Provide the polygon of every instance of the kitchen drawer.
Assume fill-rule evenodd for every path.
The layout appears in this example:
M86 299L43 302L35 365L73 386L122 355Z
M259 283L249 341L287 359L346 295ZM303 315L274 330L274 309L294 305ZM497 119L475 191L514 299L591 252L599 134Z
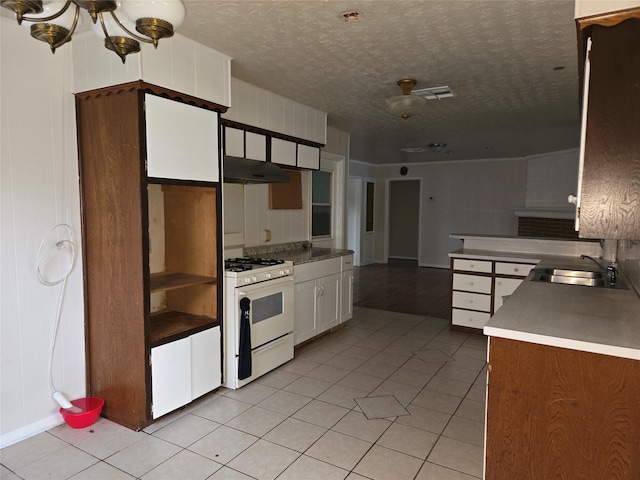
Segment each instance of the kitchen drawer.
M453 276L453 289L458 290L490 294L491 292L491 288L492 278L487 276L474 275L470 275L455 273Z
M531 269L535 267L535 264L528 264L510 263L496 262L495 271L497 275L505 275L520 276L524 277L528 275Z
M309 262L295 265L294 270L294 276L296 284L315 279L339 273L341 272L341 257L335 257L329 259Z
M487 295L475 293L471 293L454 291L452 297L452 306L455 308L460 308L490 312L491 306L491 295Z
M487 273L492 273L492 262L490 261L473 260L463 259L454 259L453 264L454 270L460 270L476 272Z
M502 306L503 302L503 297L511 295L518 287L522 282L523 280L515 278L506 278L496 277L495 281L494 304L494 314Z
M353 264L354 256L355 255L351 254L349 255L345 255L341 257L341 270L343 271L348 270L352 270L353 268Z
M489 313L480 312L465 310L453 309L452 314L452 324L455 325L468 327L481 329L490 317Z

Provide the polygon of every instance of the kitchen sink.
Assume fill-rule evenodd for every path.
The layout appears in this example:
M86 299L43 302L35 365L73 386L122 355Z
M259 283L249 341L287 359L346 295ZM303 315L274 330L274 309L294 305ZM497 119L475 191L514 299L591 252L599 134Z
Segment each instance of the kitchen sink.
M530 280L549 283L555 283L571 285L577 285L593 287L602 287L624 289L626 288L619 279L612 286L606 273L601 271L587 270L577 270L558 268L534 268L531 272Z

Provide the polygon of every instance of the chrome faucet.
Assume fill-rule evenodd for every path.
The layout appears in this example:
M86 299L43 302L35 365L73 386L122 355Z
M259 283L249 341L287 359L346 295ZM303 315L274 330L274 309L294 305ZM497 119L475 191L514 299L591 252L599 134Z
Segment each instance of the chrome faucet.
M610 285L615 285L617 278L617 268L611 265L607 267L605 267L599 262L595 259L590 256L586 255L581 255L580 258L583 259L588 259L595 263L603 272L607 273L608 278Z

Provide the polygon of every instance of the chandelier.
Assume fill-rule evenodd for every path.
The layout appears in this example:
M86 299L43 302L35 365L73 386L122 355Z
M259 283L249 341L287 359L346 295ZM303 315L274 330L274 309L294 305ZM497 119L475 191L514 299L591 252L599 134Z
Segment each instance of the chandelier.
M425 98L416 96L411 94L413 88L418 82L414 79L400 79L397 83L401 89L402 95L393 97L386 99L387 106L390 112L401 117L406 122L408 118L423 109L426 102Z
M105 47L118 55L124 64L127 54L140 52L140 42L151 43L157 48L159 39L173 36L175 28L182 23L186 15L186 9L181 0L28 0L1 0L1 6L13 11L19 24L29 27L33 38L49 43L53 54L57 48L70 41L80 21L80 8L85 9L91 18L93 31L99 36L104 38Z

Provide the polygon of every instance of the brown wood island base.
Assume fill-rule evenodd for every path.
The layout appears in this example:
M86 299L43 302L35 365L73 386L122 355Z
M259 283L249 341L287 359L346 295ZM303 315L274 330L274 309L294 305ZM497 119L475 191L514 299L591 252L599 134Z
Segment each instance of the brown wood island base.
M486 436L486 480L561 480L640 480L640 361L617 357L499 338L490 337Z

